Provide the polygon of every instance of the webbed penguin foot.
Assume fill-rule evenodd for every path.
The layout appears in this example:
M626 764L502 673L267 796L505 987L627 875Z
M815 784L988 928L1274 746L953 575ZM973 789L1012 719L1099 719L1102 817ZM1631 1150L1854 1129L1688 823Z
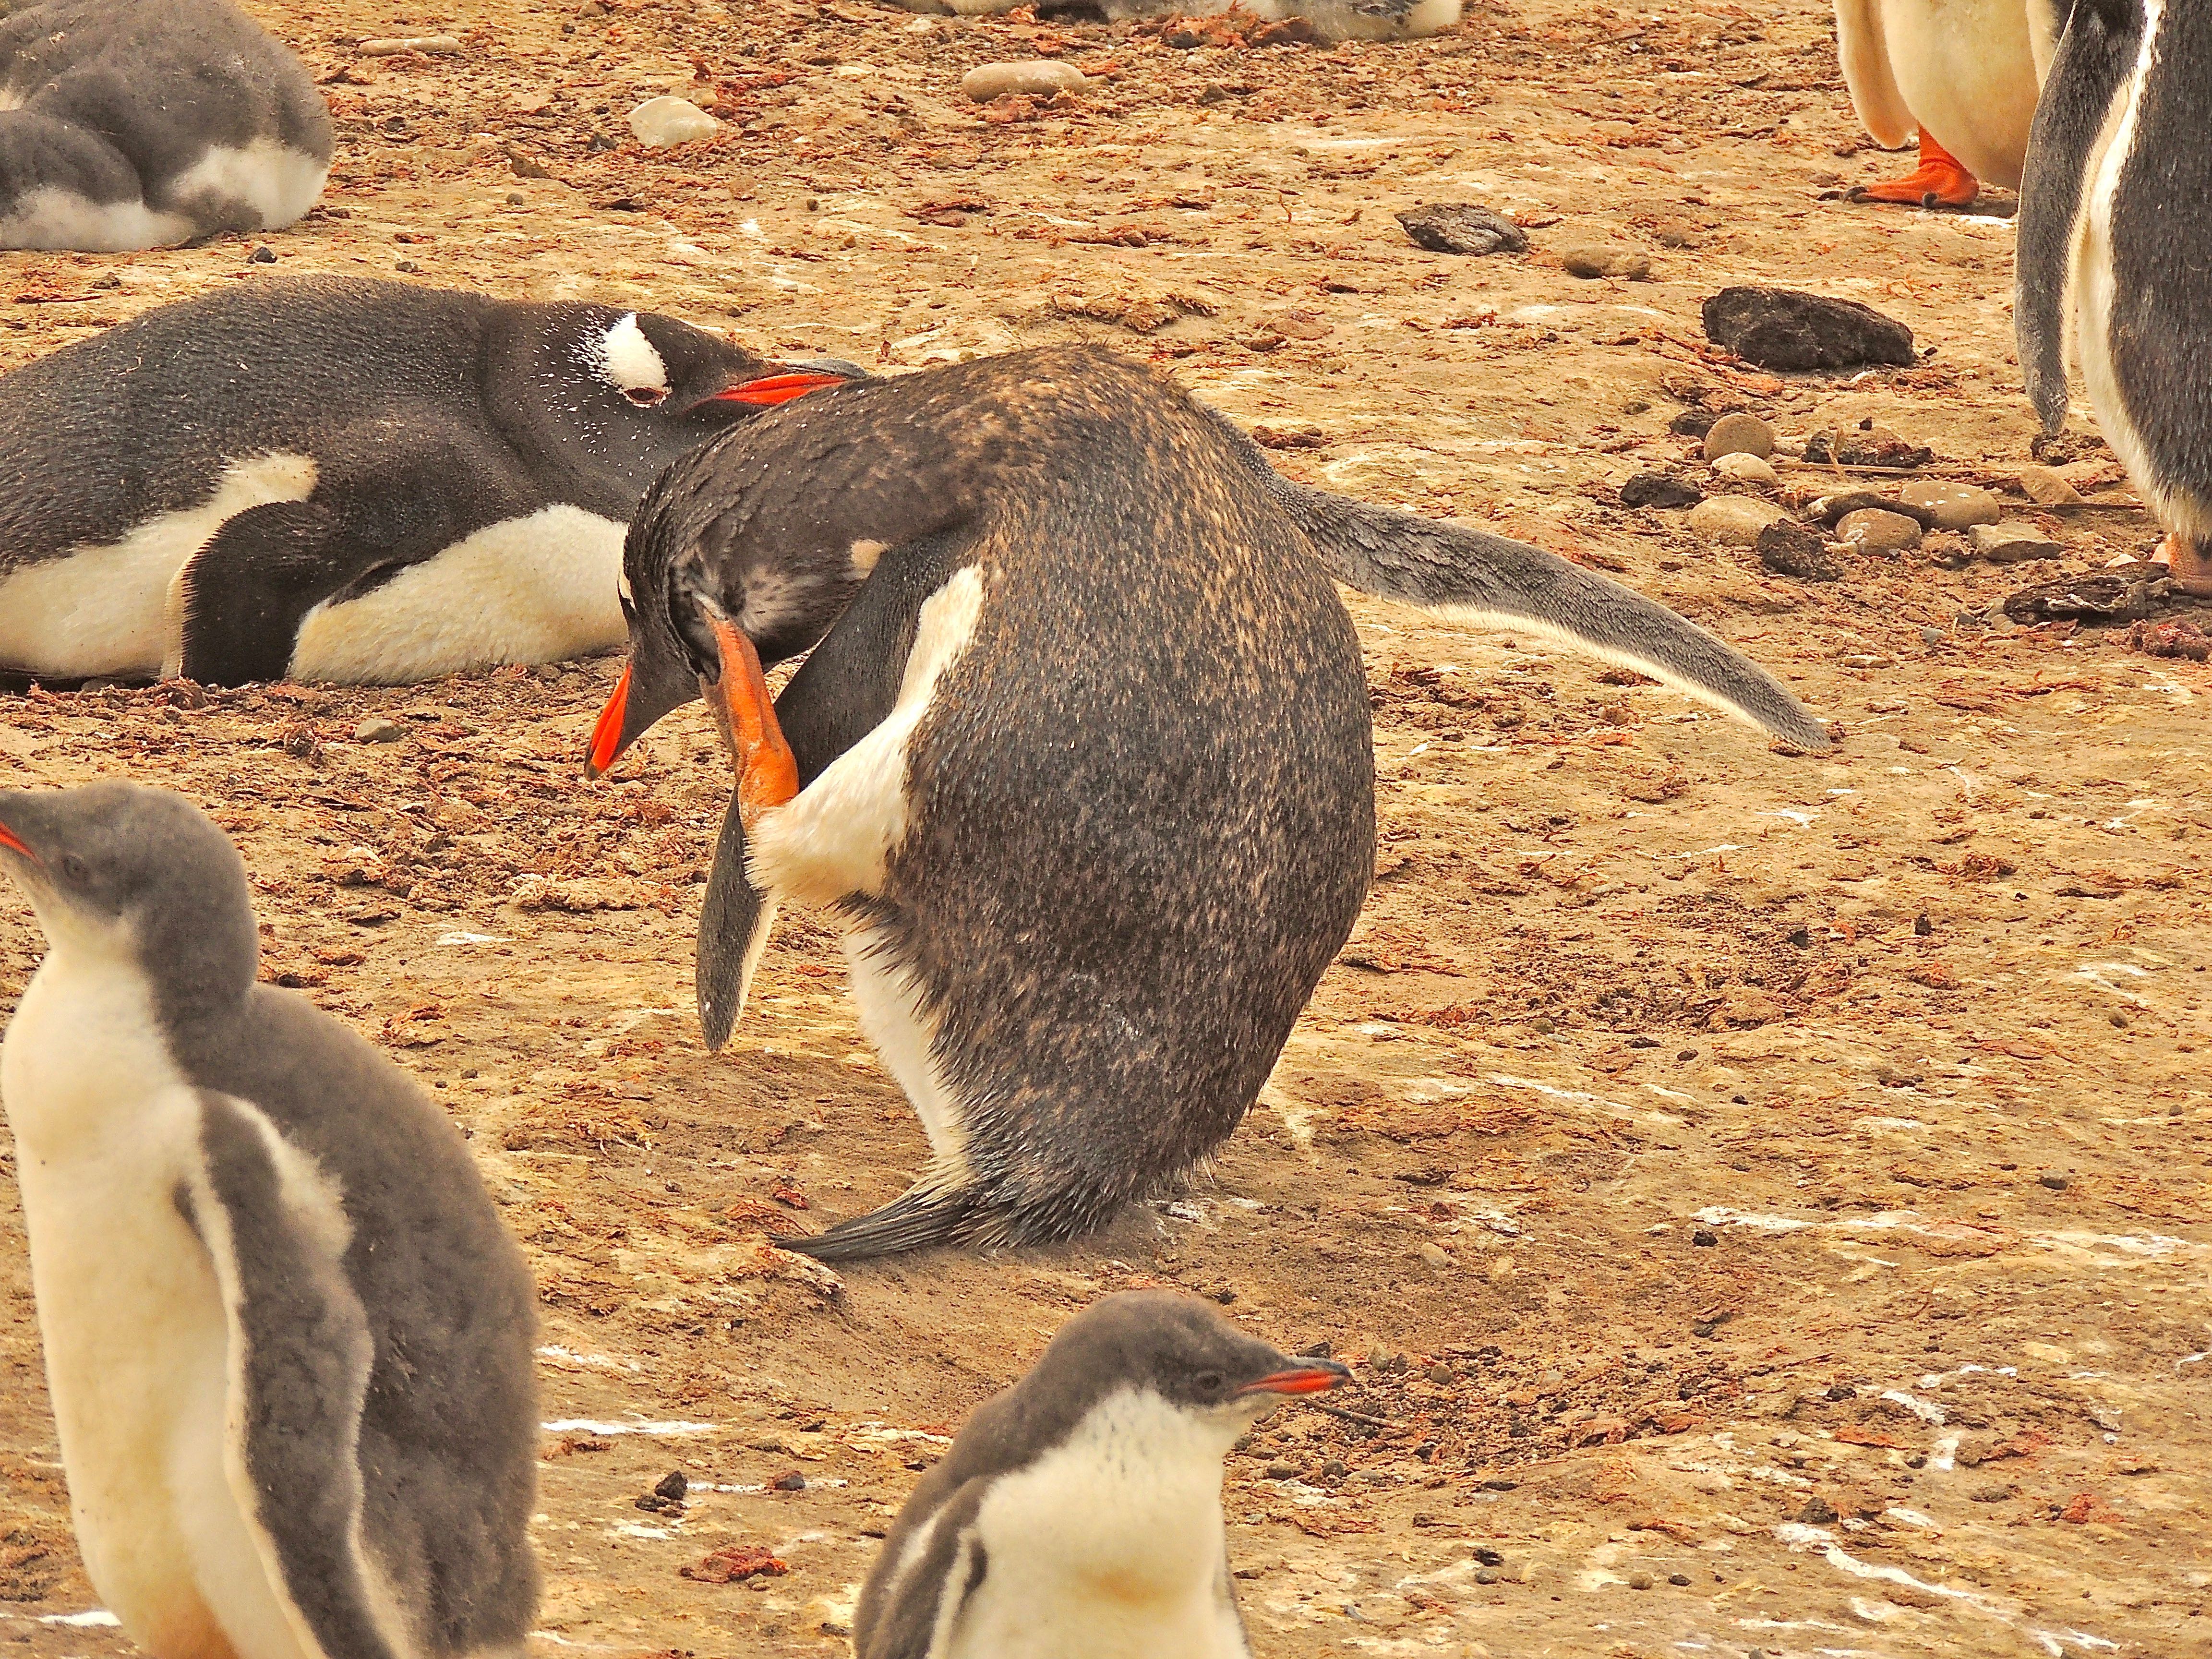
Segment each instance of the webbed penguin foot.
M2199 599L2212 599L2212 550L2174 532L2167 536L2159 552L2168 567L2172 587L2179 592Z
M1852 190L1849 198L1855 201L1890 202L1924 207L1968 207L1977 199L1980 188L1979 180L1923 128L1919 137L1919 165L1905 177Z

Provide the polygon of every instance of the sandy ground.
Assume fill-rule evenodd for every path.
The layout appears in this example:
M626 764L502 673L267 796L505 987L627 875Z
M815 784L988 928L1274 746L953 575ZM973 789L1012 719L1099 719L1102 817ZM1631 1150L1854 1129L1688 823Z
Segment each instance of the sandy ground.
M1374 897L1248 1124L1189 1193L1070 1248L819 1273L764 1241L886 1200L921 1160L920 1130L859 1037L823 919L788 919L731 1048L707 1055L690 1010L690 934L726 776L696 706L592 788L577 764L611 659L391 691L101 690L0 702L0 770L44 783L124 773L185 788L236 834L257 876L269 975L377 1036L464 1124L545 1293L544 1609L535 1651L699 1656L835 1653L877 1537L946 1433L1097 1294L1155 1282L1191 1288L1286 1346L1326 1341L1360 1370L1338 1410L1286 1407L1230 1464L1231 1546L1260 1654L2175 1655L2208 1650L2212 1107L2203 1079L2208 667L2136 654L2114 635L1990 623L2021 570L1852 558L1838 583L1786 580L1615 494L1652 465L1703 471L1668 424L1688 404L1753 409L1795 437L1871 419L1936 452L1930 475L2006 488L2033 434L2010 350L2010 224L1823 200L1901 163L1858 146L1823 6L1476 7L1458 33L1416 46L1177 47L1100 24L927 20L860 5L495 4L470 12L261 1L325 82L343 149L325 208L268 243L282 271L399 271L514 295L607 295L732 330L749 342L896 365L1082 335L1150 357L1246 422L1318 429L1283 465L1346 491L1486 522L1615 571L1742 645L1845 732L1832 758L1790 757L1672 694L1355 598L1376 696L1383 839ZM0 1228L8 1315L0 1408L0 1638L55 1657L115 1653L71 1543L19 1226ZM1908 323L1932 354L1913 369L1785 381L1706 357L1698 301L1739 280L1860 297ZM152 304L247 276L252 240L143 257L5 256L0 360L11 366ZM955 92L969 65L1044 52L1085 64L1102 83L1080 106L986 119ZM2070 474L2108 507L2041 515L2079 570L2155 538L2081 420ZM1413 249L1392 213L1432 201L1487 201L1533 227L1529 254L1466 260ZM647 156L623 125L639 98L673 88L732 118L713 141ZM788 1576L721 1586L678 1575L723 1543L772 1547ZM1556 256L1575 242L1648 252L1650 281L1575 280ZM0 908L0 1001L18 993L38 951L27 912ZM361 38L451 30L459 55L368 59ZM635 1505L671 1469L697 1483L680 1517ZM395 718L404 741L355 743L368 714Z

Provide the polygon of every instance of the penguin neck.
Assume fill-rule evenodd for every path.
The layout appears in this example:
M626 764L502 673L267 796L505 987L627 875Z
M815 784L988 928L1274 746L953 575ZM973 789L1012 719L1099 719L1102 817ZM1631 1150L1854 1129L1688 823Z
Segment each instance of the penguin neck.
M594 425L583 411L576 380L589 371L580 357L581 345L548 337L560 325L557 313L549 307L486 305L480 317L477 381L486 416L539 483L561 501L625 523L657 466L624 468L614 435Z

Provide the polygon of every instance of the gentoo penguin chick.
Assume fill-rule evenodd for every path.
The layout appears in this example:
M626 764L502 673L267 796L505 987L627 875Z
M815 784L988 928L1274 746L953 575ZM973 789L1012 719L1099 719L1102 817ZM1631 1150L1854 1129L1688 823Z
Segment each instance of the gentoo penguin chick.
M1983 179L2010 189L2021 184L2042 70L2048 64L2057 27L2053 0L1835 0L1839 58L1857 116L1880 143L1895 149L1918 133L1919 164L1909 175L1854 191L1852 199L1964 208L1976 201Z
M838 1260L956 1240L1018 1243L1069 1237L1166 1184L1234 1131L1360 908L1371 868L1375 805L1367 690L1352 622L1296 526L1245 466L1224 428L1162 378L1107 352L1058 347L820 392L732 430L668 470L641 503L626 550L632 659L595 732L589 764L600 771L663 713L707 689L739 764L702 917L697 984L708 1041L726 1039L777 903L789 899L837 911L862 1026L921 1117L933 1148L928 1170L900 1200L793 1248ZM771 710L761 672L821 641Z
M623 529L651 478L682 453L773 399L861 370L789 371L672 319L586 303L524 304L392 282L315 277L258 281L157 309L0 377L0 671L51 678L177 675L216 684L291 678L399 684L504 663L554 660L616 645L625 634L617 594Z
M1327 41L1401 40L1431 35L1455 27L1461 19L1463 0L1076 0L1076 3L1039 5L1040 15L1059 11L1088 11L1111 22L1218 15L1234 8L1262 23L1304 19L1317 37ZM906 9L937 15L989 15L1011 11L1023 0L891 0Z
M520 1652L532 1624L538 1581L528 1540L538 1432L532 1372L533 1286L455 1128L415 1083L359 1036L295 994L256 983L257 934L241 860L212 822L176 794L113 781L61 792L0 792L0 865L28 895L49 945L0 1046L0 1092L13 1133L38 1315L76 1533L88 1577L127 1634L155 1659L435 1659Z
M172 245L225 231L273 230L298 220L320 195L332 159L332 129L325 103L299 58L229 0L36 0L0 18L0 247L113 251Z
M1067 1322L1024 1379L978 1408L946 1455L924 1476L890 1532L859 1602L853 1636L857 1659L1245 1659L1249 1653L1230 1571L1221 1498L1224 1459L1238 1438L1286 1396L1331 1389L1350 1377L1334 1360L1291 1358L1240 1332L1194 1297L1152 1290L1108 1297Z
M2069 338L2101 431L2169 533L2166 547L2176 586L2196 597L2212 597L2212 303L2202 228L2212 185L2212 9L2173 0L2077 0L2059 46L2037 117L2018 228L2016 332L2027 391L2048 432L2060 431L2067 416Z

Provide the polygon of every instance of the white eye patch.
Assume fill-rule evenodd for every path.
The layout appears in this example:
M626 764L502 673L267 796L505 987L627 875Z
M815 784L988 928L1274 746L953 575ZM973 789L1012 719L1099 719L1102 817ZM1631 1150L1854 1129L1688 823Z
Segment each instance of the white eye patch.
M666 366L657 349L640 328L635 312L626 314L605 331L599 343L599 366L601 374L630 402L641 407L655 407L665 399L672 389Z

